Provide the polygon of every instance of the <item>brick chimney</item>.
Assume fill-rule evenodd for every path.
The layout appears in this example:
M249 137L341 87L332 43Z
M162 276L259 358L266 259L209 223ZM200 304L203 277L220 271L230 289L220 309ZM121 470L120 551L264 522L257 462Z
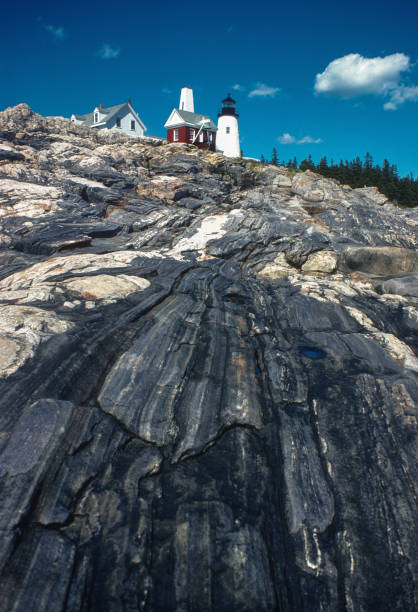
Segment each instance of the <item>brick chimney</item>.
M101 102L100 107L101 110L102 108L103 110L104 106Z
M129 97L128 102L131 106L131 98L130 99Z

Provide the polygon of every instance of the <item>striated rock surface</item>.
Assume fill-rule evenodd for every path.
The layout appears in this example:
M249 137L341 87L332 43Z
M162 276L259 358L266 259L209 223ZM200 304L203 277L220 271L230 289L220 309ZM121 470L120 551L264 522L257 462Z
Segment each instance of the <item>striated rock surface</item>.
M0 113L0 486L0 611L140 611L409 611L417 608L417 287L417 212L397 209L373 188L353 189L314 175L235 161L185 145L155 145L113 134L98 134L59 118L44 119L24 105Z

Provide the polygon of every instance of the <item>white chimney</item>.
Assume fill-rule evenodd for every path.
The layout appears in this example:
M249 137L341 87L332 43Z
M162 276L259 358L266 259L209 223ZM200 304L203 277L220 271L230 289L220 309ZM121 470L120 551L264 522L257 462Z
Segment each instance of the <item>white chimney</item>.
M194 108L193 91L191 88L187 87L183 87L181 91L179 110L183 110L187 111L194 112Z

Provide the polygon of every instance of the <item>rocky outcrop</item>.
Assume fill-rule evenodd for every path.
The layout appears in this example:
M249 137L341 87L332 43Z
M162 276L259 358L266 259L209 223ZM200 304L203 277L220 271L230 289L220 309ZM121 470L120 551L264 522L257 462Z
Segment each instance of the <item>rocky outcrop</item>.
M351 270L358 270L377 275L399 275L411 273L418 273L418 254L416 250L399 248L400 247L350 247L345 250L344 255L344 262Z
M0 214L2 223L0 261L0 480L2 503L0 510L0 610L9 611L255 611L413 610L417 604L416 528L417 310L417 211L398 209L372 188L352 189L315 175L235 161L185 145L154 145L119 135L97 133L59 118L44 119L23 104L0 114Z

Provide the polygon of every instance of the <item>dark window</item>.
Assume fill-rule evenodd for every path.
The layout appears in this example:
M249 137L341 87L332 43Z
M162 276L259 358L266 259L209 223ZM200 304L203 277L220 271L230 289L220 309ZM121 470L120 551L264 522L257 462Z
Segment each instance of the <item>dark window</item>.
M97 123L99 120L99 114L96 112L94 115L94 123Z
M121 128L121 120L118 116L118 118L116 118L116 127Z
M226 127L226 133L229 134L230 132L230 127L228 127L230 126Z
M193 141L195 134L195 130L192 128L190 128L189 131L189 137L192 142L193 142Z
M131 120L131 130L135 131L136 127L135 129L135 120Z

